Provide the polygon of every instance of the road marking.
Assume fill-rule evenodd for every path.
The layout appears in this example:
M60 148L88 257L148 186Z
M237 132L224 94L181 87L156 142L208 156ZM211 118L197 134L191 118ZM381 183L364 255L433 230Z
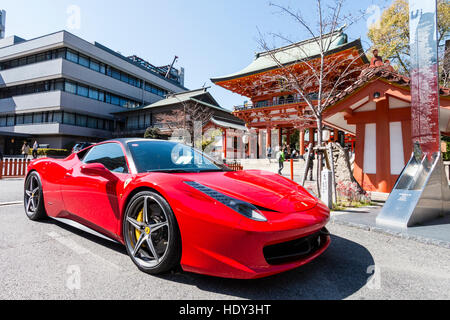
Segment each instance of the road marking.
M121 269L119 266L105 259L104 258L93 253L91 251L75 242L74 240L67 238L55 232L51 232L46 234L53 239L66 247L70 249L79 255L89 255L97 259L102 261L103 263L108 265L120 271Z
M10 202L0 203L0 207L4 206L8 206L23 205L23 201L17 201L13 202Z

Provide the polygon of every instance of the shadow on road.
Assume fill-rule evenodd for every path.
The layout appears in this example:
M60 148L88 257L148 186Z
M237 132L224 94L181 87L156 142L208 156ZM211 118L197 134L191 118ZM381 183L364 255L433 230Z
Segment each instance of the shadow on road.
M336 236L332 236L332 244L324 254L312 262L298 269L264 279L252 280L237 280L217 278L189 273L180 270L158 277L164 280L194 286L200 290L240 298L254 300L338 300L347 298L358 291L366 285L369 278L372 274L368 273L368 269L375 264L372 256L366 248L352 241ZM66 230L121 254L127 255L125 247L120 244L111 242L64 224L57 221L48 220L41 223L54 224Z
M37 222L39 223L48 224L52 224L57 226L60 228L84 238L99 245L101 245L114 251L122 254L127 255L126 249L122 244L112 241L107 240L97 236L76 228L53 219L47 219Z
M302 299L309 300L331 300L347 298L358 291L367 284L369 277L368 268L375 264L372 256L368 250L359 244L333 235L331 246L321 257L309 264L295 270L268 278L256 280L235 280L223 279L182 272L164 276L159 278L198 287L201 290L247 299L262 300L298 300Z

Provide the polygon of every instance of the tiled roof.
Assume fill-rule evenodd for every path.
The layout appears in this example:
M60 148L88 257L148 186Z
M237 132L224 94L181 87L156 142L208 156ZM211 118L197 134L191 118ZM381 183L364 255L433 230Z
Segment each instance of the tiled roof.
M394 71L390 70L384 66L373 68L369 67L363 70L357 81L350 86L346 89L337 94L328 104L328 106L332 106L365 85L369 82L373 80L381 78L393 83L403 86L409 87L411 82L410 78L400 74ZM440 87L440 95L444 97L450 96L450 88Z

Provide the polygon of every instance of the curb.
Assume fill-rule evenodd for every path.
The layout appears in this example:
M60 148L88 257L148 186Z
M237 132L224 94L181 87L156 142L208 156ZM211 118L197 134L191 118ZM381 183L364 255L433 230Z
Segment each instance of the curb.
M351 227L354 228L366 231L373 232L381 234L395 237L401 239L410 240L418 242L424 244L431 245L447 249L450 249L450 242L417 236L413 235L409 235L399 231L395 231L381 228L377 227L373 227L366 225L349 222L339 220L333 217L330 222L334 224Z

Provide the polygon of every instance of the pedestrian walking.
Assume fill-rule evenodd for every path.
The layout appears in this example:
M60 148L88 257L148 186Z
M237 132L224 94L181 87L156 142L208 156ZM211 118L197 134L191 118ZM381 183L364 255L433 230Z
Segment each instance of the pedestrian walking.
M313 181L313 177L314 161L315 160L314 149L313 151L311 147L309 159L309 164L308 171L309 181Z
M29 143L25 141L22 147L22 155L23 155L25 160L27 160L30 150L30 148L28 144Z
M271 163L272 153L272 149L270 145L267 149L267 156L269 160L269 163Z
M33 159L37 159L38 155L38 151L39 145L37 141L35 141L33 145L33 149L32 153Z
M278 156L279 166L279 175L282 175L282 171L284 168L285 154L283 149L281 150L280 151Z

